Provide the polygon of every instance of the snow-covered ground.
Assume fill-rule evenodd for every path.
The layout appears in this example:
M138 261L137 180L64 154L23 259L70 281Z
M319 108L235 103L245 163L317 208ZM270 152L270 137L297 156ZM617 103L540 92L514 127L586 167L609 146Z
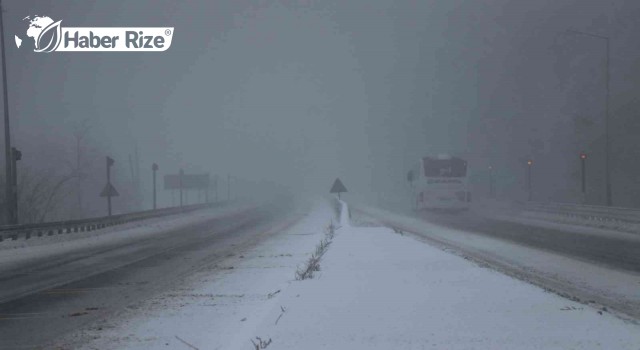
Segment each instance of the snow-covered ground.
M204 209L182 214L178 214L138 221L87 232L58 234L51 236L35 237L28 240L23 239L3 241L0 245L0 265L3 269L22 264L26 261L47 256L63 254L84 249L122 242L133 241L145 238L188 225L207 221L213 218L231 215L252 208L252 204L238 203L231 205Z
M638 236L640 233L640 224L615 220L598 220L595 218L588 218L577 216L568 216L561 213L545 212L533 210L514 202L484 199L473 202L473 209L477 212L485 216L495 218L500 220L540 227L566 230L590 234L627 237L629 235L634 235Z
M321 201L296 224L287 228L275 228L276 234L266 233L270 238L260 245L229 257L213 266L206 266L183 282L179 289L167 291L153 298L124 310L111 319L102 321L67 337L62 343L62 348L85 349L190 349L183 341L192 344L200 349L229 349L232 343L242 344L241 348L251 349L249 338L254 336L252 330L259 321L277 305L277 297L293 284L296 269L306 261L316 245L324 236L324 230L335 218L334 211L326 201Z
M523 210L515 215L496 215L500 220L511 221L545 227L562 226L566 227L568 226L589 228L593 231L606 232L619 232L636 235L640 234L640 224L620 221L608 220L601 220L589 219L581 217L574 217L556 213L541 212L528 210Z
M593 305L609 305L609 311L617 312L622 317L640 315L640 274L627 271L615 270L588 262L521 245L508 241L448 228L426 222L420 219L405 216L374 208L361 206L358 210L363 210L366 214L377 218L381 223L417 234L416 239L439 244L443 247L455 247L455 252L489 264L494 268L550 290ZM623 235L629 239L640 239L637 235L615 232L600 232L592 228L572 226L566 228L579 233L598 235L606 234ZM560 224L545 223L546 226Z
M320 270L313 279L294 281L295 270L305 262L319 240L326 237L325 228L333 215L332 209L325 204L318 206L300 223L240 256L231 257L224 264L226 273L219 274L203 270L181 289L168 292L120 315L122 319L105 321L69 338L70 344L83 344L83 349L255 349L252 341L258 343L257 337L268 344L267 349L623 349L637 349L640 344L640 327L602 311L563 298L460 257L375 224L359 225L346 221L347 211L343 210L341 224L320 263Z

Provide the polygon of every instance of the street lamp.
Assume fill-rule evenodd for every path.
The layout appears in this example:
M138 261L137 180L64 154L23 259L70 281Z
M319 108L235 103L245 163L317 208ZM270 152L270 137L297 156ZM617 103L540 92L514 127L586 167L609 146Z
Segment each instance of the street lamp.
M586 162L587 156L584 152L580 154L581 166L581 190L583 194L586 193Z
M528 160L527 163L527 177L528 197L528 201L531 201L532 199L532 177L531 170L533 162L532 160Z
M9 111L8 104L7 79L5 49L4 38L3 13L2 3L0 0L0 48L2 60L3 93L4 111L4 123L5 145L5 194L6 216L7 222L10 224L17 224L17 203L14 203L15 194L13 193L18 190L13 185L12 151L10 137Z
M489 196L490 198L494 198L494 193L493 174L493 167L491 166L488 167L489 173Z
M17 187L18 189L17 182L17 161L22 160L22 152L14 147L13 146L11 150L12 154L12 193L13 213L12 211L13 216L11 219L11 224L18 224L18 198Z
M610 87L610 38L608 37L585 32L568 29L567 32L592 38L604 40L606 45L606 57L605 64L606 86L605 113L605 175L606 197L606 206L612 206L612 192L610 176L610 151L609 128L609 109Z
M180 169L179 176L179 181L180 199L180 207L184 206L183 205L183 179L184 173L183 169Z
M155 163L152 164L153 188L153 210L155 210L157 209L157 205L156 198L157 198L156 193L156 172L157 172L159 168L157 164Z

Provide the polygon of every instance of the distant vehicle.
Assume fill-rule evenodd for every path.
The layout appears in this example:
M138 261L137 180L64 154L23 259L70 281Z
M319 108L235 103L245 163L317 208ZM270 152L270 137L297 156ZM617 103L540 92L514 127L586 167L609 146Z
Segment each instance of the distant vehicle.
M410 185L415 210L435 210L439 209L448 210L468 210L471 199L471 194L468 189L467 172L467 162L462 159L448 155L439 155L435 157L425 157L419 160L407 174L407 180Z

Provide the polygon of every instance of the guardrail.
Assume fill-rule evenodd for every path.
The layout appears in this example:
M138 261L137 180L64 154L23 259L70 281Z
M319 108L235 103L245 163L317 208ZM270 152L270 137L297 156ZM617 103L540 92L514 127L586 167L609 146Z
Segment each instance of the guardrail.
M635 224L640 224L640 209L634 208L611 207L562 203L521 202L525 210L537 212L541 212L566 216L576 218L580 218L592 221L609 222L619 222Z
M37 224L9 225L0 226L0 243L6 240L30 239L33 237L52 236L58 234L65 234L81 232L87 232L136 221L194 211L200 209L218 206L225 202L216 202L218 203L187 205L189 206L166 208L130 213L94 218L43 223Z

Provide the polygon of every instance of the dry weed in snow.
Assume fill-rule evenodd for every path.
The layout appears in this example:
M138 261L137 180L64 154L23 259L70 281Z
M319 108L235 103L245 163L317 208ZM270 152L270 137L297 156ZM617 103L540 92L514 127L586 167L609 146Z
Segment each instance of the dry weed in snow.
M251 341L254 346L254 349L256 350L265 349L270 345L272 341L270 337L268 340L269 341L265 341L260 338L261 337L256 337L257 343L252 339Z
M332 221L325 231L325 236L316 247L315 252L311 256L303 268L297 268L295 279L298 280L303 280L313 278L315 272L320 271L320 266L319 262L321 258L327 250L334 236L336 229Z

